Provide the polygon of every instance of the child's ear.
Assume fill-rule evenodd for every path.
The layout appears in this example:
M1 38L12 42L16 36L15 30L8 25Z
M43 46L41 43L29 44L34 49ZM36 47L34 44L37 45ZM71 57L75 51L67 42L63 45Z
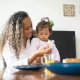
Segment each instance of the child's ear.
M37 37L37 34L35 30L33 30L33 33L34 37Z
M36 31L35 30L35 35L37 38L38 35Z
M53 32L50 32L50 36L52 33Z

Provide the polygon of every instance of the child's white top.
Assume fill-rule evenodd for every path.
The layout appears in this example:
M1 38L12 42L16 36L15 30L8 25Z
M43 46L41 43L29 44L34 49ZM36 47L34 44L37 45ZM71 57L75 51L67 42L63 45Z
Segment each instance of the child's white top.
M45 42L43 41L38 38L33 38L31 42L31 54L35 53L37 50L42 48L46 46L48 42ZM56 60L60 61L60 57L59 52L54 43L54 40L50 40L50 45L52 49L52 53L54 54L54 59L56 62Z

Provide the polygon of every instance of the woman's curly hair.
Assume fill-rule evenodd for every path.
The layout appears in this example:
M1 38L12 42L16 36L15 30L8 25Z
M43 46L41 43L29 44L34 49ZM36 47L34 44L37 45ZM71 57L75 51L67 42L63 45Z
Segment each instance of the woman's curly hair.
M15 52L16 56L19 56L19 54L23 46L23 22L21 22L25 19L23 18L29 17L27 13L23 11L19 11L15 13L11 16L6 25L4 28L4 30L3 30L1 35L0 36L0 53L2 53L4 45L5 45L6 41L8 41L9 45L9 47L13 49Z

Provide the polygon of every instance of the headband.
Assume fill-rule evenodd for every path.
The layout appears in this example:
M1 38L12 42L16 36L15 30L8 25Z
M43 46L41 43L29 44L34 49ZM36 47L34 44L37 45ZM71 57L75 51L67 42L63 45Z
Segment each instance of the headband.
M55 26L54 25L53 20L51 20L47 17L43 17L42 19L41 17L41 21L49 22L51 27Z

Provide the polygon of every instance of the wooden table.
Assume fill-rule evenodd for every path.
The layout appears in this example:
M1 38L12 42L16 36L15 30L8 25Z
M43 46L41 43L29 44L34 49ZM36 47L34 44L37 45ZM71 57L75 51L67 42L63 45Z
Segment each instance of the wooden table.
M37 71L33 70L29 71L25 70L17 70L13 68L5 68L7 69L2 69L4 70L0 71L0 80L80 80L80 76L67 76L61 75L57 75L53 73L47 72L46 68L44 71L44 69L36 70Z

